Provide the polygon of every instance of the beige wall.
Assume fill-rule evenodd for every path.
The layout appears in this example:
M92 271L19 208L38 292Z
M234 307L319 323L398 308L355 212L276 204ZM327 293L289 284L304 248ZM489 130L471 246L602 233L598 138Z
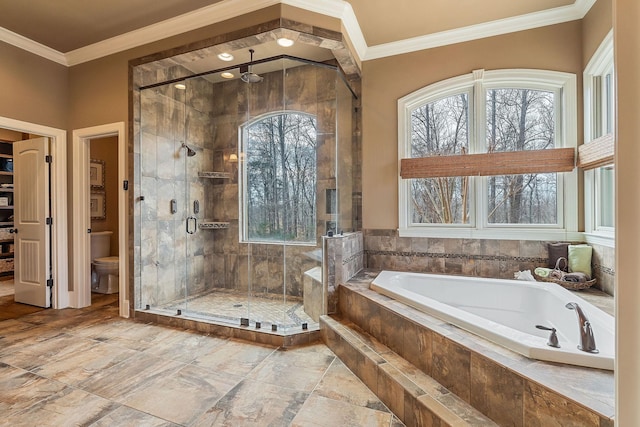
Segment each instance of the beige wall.
M67 129L67 108L69 73L68 68L0 41L0 82L2 86L0 93L0 116L61 129Z
M118 217L118 192L119 188L118 177L118 141L116 137L101 138L90 140L90 158L104 161L105 181L106 217L104 220L91 220L91 228L93 232L104 231L113 231L110 243L110 255L118 255L118 249L119 239L118 234L119 230Z
M108 123L128 120L128 66L130 60L141 58L145 56L190 44L195 48L200 46L197 42L263 22L280 17L280 6L274 6L266 9L172 37L72 67L69 71L70 80L69 91L69 129L76 129Z
M583 68L586 66L606 35L611 30L613 25L612 16L612 0L597 0L582 21L583 44L582 48L583 56Z
M365 62L363 66L362 90L363 134L363 229L393 229L398 227L397 199L398 195L397 120L397 100L402 97L432 83L448 78L469 73L474 69L533 68L576 73L581 88L582 63L581 46L581 25L580 20L563 24L412 53ZM581 119L578 128L578 141L583 140ZM579 107L582 103L581 91L578 90Z
M638 141L640 137L640 105L638 101L640 97L640 56L640 32L638 26L640 22L640 3L636 0L614 0L614 36L617 95L616 150L616 192L622 197L617 197L616 216L616 268L618 289L616 301L616 325L618 336L616 352L617 358L616 395L618 400L616 418L616 425L623 427L640 425L640 366L638 359L640 352L640 288L638 278L640 274L640 223L637 216L640 211L640 169L637 164L640 157L640 145Z

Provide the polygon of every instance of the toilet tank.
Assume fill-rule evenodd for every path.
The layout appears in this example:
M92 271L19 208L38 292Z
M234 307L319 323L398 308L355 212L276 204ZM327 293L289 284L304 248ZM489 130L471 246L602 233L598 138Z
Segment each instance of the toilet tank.
M110 256L110 240L113 233L112 231L101 231L99 232L93 232L90 234L91 238L91 261L97 258Z

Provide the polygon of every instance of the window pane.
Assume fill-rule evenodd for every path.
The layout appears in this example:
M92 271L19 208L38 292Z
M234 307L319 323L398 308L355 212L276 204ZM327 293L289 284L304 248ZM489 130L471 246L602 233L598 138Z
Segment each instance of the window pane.
M488 178L488 223L493 224L557 224L557 174L552 173L548 174L532 174L497 176Z
M468 94L458 94L426 104L412 111L411 116L411 157L424 157L436 155L444 155L459 154L468 150Z
M554 148L555 144L555 125L554 96L553 92L524 89L495 89L487 91L487 125L486 129L487 139L487 151L511 151L534 150Z
M469 198L468 177L453 177L449 178L435 178L411 179L412 215L412 222L417 224L424 223L465 224L469 223Z
M281 241L316 242L316 121L315 117L299 113L290 113L270 116L250 125L245 134L248 139L245 143L246 175L246 195L247 211L245 220L247 233L246 239L256 241Z
M598 198L596 202L599 208L600 217L598 226L607 227L614 227L615 223L615 211L614 188L614 167L603 167L599 169Z
M464 93L440 99L422 106L412 111L411 118L411 157L424 157L438 155L461 154L468 151L468 94ZM468 178L449 178L419 179L411 180L411 190L412 208L411 217L413 223L430 223L465 224L469 222L468 193Z
M554 92L509 88L488 90L486 101L487 119L486 130L488 151L515 151L547 149L555 147L555 129ZM557 189L557 174L533 174L487 177L488 191L488 224L558 224Z
M604 99L602 107L602 114L604 118L604 124L605 134L609 134L613 132L613 86L612 77L611 73L605 74L604 81L603 95Z

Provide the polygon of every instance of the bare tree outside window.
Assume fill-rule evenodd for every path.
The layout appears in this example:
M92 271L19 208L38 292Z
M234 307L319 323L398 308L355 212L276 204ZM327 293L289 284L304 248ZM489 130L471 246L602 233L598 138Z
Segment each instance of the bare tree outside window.
M246 232L245 239L253 241L264 241L316 243L316 182L317 170L316 163L317 127L315 117L298 111L268 116L248 125L245 130L244 137L246 180L244 184L246 208L245 226Z
M487 152L537 150L555 148L555 101L553 92L527 89L500 89L487 90L486 105L487 121L486 125L487 145ZM558 220L557 215L557 173L552 173L494 176L488 178L488 210L487 217L489 223L516 224L556 224Z
M486 93L486 152L537 150L555 148L555 92L518 88L489 89ZM557 185L558 177L556 173L493 176L487 178L487 194L488 200L486 217L489 224L557 224ZM411 157L465 154L469 152L469 100L466 92L440 99L418 107L411 112ZM469 211L470 177L441 177L443 178L411 179L412 223L435 224L469 224Z
M442 155L465 154L468 149L468 125L469 119L468 94L464 93L437 100L424 105L412 111L411 118L411 157L421 157ZM411 179L412 215L412 222L417 223L432 223L463 224L469 222L468 177L443 177L439 178Z

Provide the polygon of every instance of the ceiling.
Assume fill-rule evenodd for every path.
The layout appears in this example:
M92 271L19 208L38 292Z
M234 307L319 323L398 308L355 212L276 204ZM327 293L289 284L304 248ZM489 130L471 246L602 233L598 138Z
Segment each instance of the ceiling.
M33 41L64 57L118 37L154 25L156 39L176 34L175 18L185 14L184 21L189 20L197 27L203 16L220 16L232 9L250 11L281 2L298 7L311 8L349 21L350 35L362 60L388 55L383 52L384 47L410 41L413 49L431 47L427 41L446 35L450 43L466 40L578 19L583 17L595 0L363 0L330 0L192 0L118 0L98 1L76 0L30 0L26 1L0 0L0 31L0 39L16 45L7 39L19 34L21 43ZM448 43L440 40L439 45Z

